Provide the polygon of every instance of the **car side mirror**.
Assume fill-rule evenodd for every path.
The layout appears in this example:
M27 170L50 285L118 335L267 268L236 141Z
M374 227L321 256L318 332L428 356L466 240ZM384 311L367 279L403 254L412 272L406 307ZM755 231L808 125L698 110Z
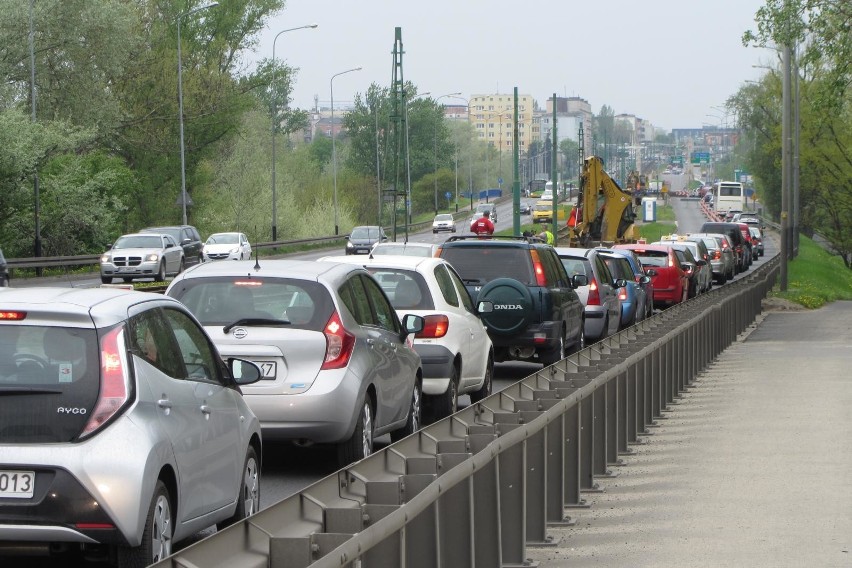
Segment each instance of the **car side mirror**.
M658 272L654 269L652 268L650 268L645 270L646 275L647 275L650 277L657 276Z
M627 280L622 278L618 278L613 281L613 286L617 288L621 288L627 286Z
M259 366L253 362L236 358L228 358L227 365L231 376L238 385L247 385L252 384L258 381L263 377L262 372Z
M708 263L705 260L701 259L699 260L697 260L696 263L699 266L704 266Z
M423 330L424 326L424 318L421 316L413 314L406 314L403 318L401 323L402 323L403 330L400 337L403 341L408 334L415 334Z
M588 276L584 274L576 274L572 276L571 281L574 288L580 287L581 286L585 286L589 284Z
M648 275L644 275L639 277L639 283L642 284L647 284L651 282L651 277Z
M188 244L192 242L192 240L188 238L186 238L181 241L182 246L183 245Z

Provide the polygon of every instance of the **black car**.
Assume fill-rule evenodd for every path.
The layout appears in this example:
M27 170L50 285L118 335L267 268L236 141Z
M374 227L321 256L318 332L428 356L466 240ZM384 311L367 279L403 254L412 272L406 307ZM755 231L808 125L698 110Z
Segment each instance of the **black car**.
M549 365L561 360L566 354L578 351L584 347L584 307L567 272L552 246L524 237L497 237L483 239L473 236L459 236L448 239L438 250L436 255L449 261L461 277L474 303L485 300L493 305L492 311L480 314L495 348L495 361L518 360L543 363Z
M7 263L3 254L2 249L0 249L0 287L8 287L10 277Z
M203 242L198 231L194 226L186 225L171 226L151 227L140 230L141 233L154 233L170 235L184 250L184 254L185 266L187 267L199 264L204 261L203 250Z
M747 261L746 257L747 251L747 244L738 224L730 222L705 222L698 233L720 233L726 235L731 243L736 255L736 273L741 273L747 269Z
M388 239L382 226L359 226L353 228L350 234L346 236L347 241L345 251L346 255L355 254L369 254L374 245L381 242L386 242Z

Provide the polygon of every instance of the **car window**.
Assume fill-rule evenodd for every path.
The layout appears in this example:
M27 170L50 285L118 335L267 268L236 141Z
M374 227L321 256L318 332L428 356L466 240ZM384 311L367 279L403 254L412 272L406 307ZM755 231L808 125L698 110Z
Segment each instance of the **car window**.
M159 309L148 309L131 318L130 323L131 351L166 374L174 378L185 378L186 372L182 358L179 356L172 332L167 323L161 318Z
M391 332L396 333L400 333L400 325L393 307L375 280L368 276L360 275L365 292L375 314L375 324Z
M174 334L179 351L179 356L186 370L186 378L190 380L212 382L222 385L222 378L219 372L219 358L217 353L213 350L202 329L188 316L179 310L167 308L162 311Z
M494 279L504 277L516 279L526 286L536 286L534 276L531 269L530 252L527 248L487 247L445 247L440 255L451 264L464 281L469 281L484 284Z
M444 299L447 303L453 306L458 307L460 303L458 295L452 279L449 274L445 266L441 265L435 266L434 274Z
M555 255L544 249L539 249L538 253L544 269L546 286L551 288L558 287L563 287L567 285L567 278L564 267L558 262Z
M476 309L464 284L459 276L452 268L448 268L448 272L455 285L462 302L467 311L476 314Z
M588 276L586 269L586 264L588 261L584 259L565 257L560 257L561 262L565 268L569 278L575 275L584 275Z
M597 270L597 272L600 276L601 280L609 284L613 284L614 278L609 268L603 260L600 255L595 255L594 260Z
M351 278L342 285L338 291L343 303L359 325L376 325L376 323L361 278Z

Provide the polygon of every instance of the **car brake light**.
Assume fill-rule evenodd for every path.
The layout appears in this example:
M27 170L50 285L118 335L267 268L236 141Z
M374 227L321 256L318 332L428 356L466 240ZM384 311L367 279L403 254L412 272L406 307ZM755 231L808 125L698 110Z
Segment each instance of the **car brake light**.
M324 361L320 370L338 369L345 367L348 363L354 348L355 338L343 326L338 313L335 311L328 321L324 329L324 333L327 343L326 351Z
M442 314L437 314L435 315L428 315L424 317L424 328L416 334L415 338L439 338L443 337L447 334L449 325L449 320L447 316Z
M619 291L618 296L619 300L625 301L629 298L627 298L626 286L624 287L619 288Z
M589 284L589 290L586 305L601 305L600 296L598 285L594 277Z
M0 320L9 321L20 321L25 319L27 315L27 312L15 311L0 311Z
M718 260L722 258L721 257L722 254L721 250L715 250L714 253L713 258L714 260Z
M531 250L530 252L532 259L536 280L536 285L542 287L546 286L546 279L544 271L543 265L536 250Z
M84 437L93 434L118 413L129 399L130 393L129 375L126 355L127 351L124 340L124 324L112 329L100 338L100 356L101 362L99 395L93 411L80 436Z

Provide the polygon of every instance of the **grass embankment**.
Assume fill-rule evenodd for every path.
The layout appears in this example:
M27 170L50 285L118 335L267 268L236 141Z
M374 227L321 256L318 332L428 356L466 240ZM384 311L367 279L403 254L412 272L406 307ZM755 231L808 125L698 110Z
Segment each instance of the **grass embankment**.
M664 205L658 201L656 210L657 216L657 220L649 223L637 223L637 227L641 238L645 239L648 243L658 241L663 235L667 235L676 231L676 220L673 208L669 205Z
M787 291L782 293L777 286L770 292L770 296L786 299L808 308L815 309L833 301L844 300L852 300L852 270L847 268L840 257L831 254L807 237L800 235L799 250L798 256L788 263L788 282Z

